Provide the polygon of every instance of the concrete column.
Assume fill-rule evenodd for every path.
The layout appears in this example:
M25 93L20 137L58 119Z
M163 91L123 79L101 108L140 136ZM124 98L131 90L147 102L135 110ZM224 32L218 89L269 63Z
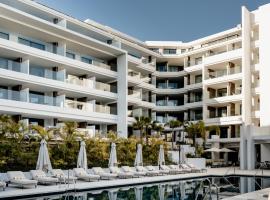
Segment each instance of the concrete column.
M128 113L127 114L128 104L128 99L127 101L128 92L127 87L128 89L128 83L127 79L128 75L128 71L127 54L122 54L124 55L120 55L117 59L117 64L118 70L117 68L118 73L117 84L117 91L118 95L117 106L118 119L117 126L117 132L119 137L122 137L127 138L128 136L128 123L127 119Z
M250 47L251 49L250 38L251 27L250 12L244 7L242 7L242 72L243 76L242 81L242 91L243 89L242 95L243 93L242 108L243 106L242 113L243 121L245 125L249 125L252 123L251 116L251 73L250 60L251 52Z
M247 193L247 177L240 177L240 187L239 185L240 192L241 194L246 193Z
M247 132L249 130L247 126L242 125L240 128L240 169L242 170L247 169L247 144L245 132Z
M252 134L253 136L255 129L254 131L253 126L249 126L249 130L246 132L247 136L247 168L248 170L252 170L255 169L255 164L256 156L254 140L253 141Z
M25 59L27 60L23 60L21 64L21 72L24 73L29 74L29 64L30 66L29 62L30 64L29 59Z
M65 56L66 52L66 44L63 42L58 42L57 53L59 55Z

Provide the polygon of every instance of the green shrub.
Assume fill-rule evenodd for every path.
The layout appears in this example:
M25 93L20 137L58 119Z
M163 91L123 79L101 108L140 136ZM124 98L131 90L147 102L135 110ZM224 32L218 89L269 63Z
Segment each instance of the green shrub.
M88 160L88 164L89 168L98 166L107 168L109 159L110 149L111 142L115 142L117 146L117 157L119 166L129 165L133 167L136 154L136 145L141 141L133 137L128 138L130 139L118 138L110 136L110 138L106 140L96 137L85 141ZM28 171L35 168L40 144L36 141L31 142L25 141L19 142L13 139L4 138L0 140L0 171L3 172L10 170L17 170ZM49 142L48 147L51 161L53 168L70 169L76 167L78 154L80 146L79 141L70 140L66 140L63 142ZM144 165L157 165L158 159L159 148L162 143L164 145L166 162L171 163L167 154L167 147L162 140L155 138L149 138L149 145L143 144L143 151Z

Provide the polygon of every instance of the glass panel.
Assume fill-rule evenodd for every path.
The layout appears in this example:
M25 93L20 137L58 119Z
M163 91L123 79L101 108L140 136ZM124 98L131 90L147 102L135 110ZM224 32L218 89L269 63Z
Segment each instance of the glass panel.
M165 54L176 54L176 49L164 49L163 52Z
M43 93L38 93L30 92L29 95L29 99L30 103L43 104L44 104L44 100L45 96L43 95L41 94Z
M73 59L75 59L75 54L68 52L66 52L66 57Z
M202 81L202 75L199 75L195 76L195 83L201 83Z
M8 69L8 60L3 58L0 58L0 68L7 69Z
M92 59L84 57L81 57L81 61L85 63L92 64Z
M19 43L22 44L35 48L42 50L45 50L45 45L39 43L33 42L29 40L22 38L19 37L18 40Z
M45 72L44 68L32 66L30 66L30 74L35 76L44 77L45 77Z
M0 38L9 40L9 34L1 32L0 33Z
M174 89L178 88L178 83L168 83L168 88L170 89Z

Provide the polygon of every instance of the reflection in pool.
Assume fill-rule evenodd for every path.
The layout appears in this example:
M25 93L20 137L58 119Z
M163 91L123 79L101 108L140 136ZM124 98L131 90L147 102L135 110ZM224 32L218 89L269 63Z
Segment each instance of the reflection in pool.
M264 178L244 177L237 177L233 177L223 178L214 177L216 178L201 179L178 181L159 183L144 185L131 186L116 188L112 188L104 190L100 190L75 193L70 193L66 194L42 197L30 198L33 200L191 200L198 199L196 200L209 199L221 199L234 196L239 194L253 191L261 189L261 188L270 187L270 178Z

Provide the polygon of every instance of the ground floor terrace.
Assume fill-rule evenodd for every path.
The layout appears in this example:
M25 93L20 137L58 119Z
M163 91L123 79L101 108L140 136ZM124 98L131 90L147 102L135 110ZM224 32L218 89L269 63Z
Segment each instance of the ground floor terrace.
M228 181L229 177L240 176L242 177L239 182L239 193L245 193L253 191L254 188L261 189L255 184L259 184L253 180L264 177L264 187L270 187L270 170L241 170L238 168L229 168L208 168L207 171L198 173L188 173L176 175L167 175L150 177L146 177L127 179L104 180L93 182L87 182L79 181L75 184L64 184L48 186L39 185L35 188L22 189L11 186L7 187L5 191L0 191L0 199L24 199L29 198L34 199L38 199L38 195L40 197L46 196L46 199L54 199L53 195L59 197L63 194L72 193L73 196L89 191L94 194L100 193L105 190L109 192L114 191L126 190L132 188L137 188L150 187L156 184L160 184L164 185L168 182L172 182L183 181L186 183L191 180L205 180L212 177L221 177ZM212 178L211 190L217 190L221 191L221 184L215 183ZM220 197L216 196L215 198L213 194L213 199L223 199L220 192ZM245 177L249 177L251 178L245 181ZM188 192L187 183L185 192ZM208 192L204 189L201 193ZM235 193L231 193L226 195L229 196ZM6 174L1 174L3 178ZM61 198L54 198L59 199Z

